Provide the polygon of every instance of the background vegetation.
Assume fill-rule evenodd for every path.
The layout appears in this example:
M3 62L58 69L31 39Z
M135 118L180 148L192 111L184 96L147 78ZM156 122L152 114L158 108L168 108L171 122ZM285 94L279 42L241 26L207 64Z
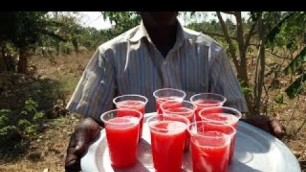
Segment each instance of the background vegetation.
M100 44L139 24L140 18L136 12L102 12L103 16L116 24L111 29L103 30L82 26L75 16L60 12L2 12L0 16L0 23L7 23L0 28L0 134L0 165L0 171L16 171L23 165L44 161L43 167L25 167L36 169L41 171L45 168L56 171L63 171L63 159L69 136L75 125L82 118L65 110L66 103L75 87L81 74L93 52ZM248 18L243 18L241 12L215 12L216 19L189 23L186 27L202 32L216 39L225 47L235 69L250 110L249 115L256 114L271 115L280 120L287 128L287 134L283 141L290 147L300 161L302 167L305 166L306 155L304 143L305 139L306 107L300 105L305 104L306 52L305 46L306 40L306 12L249 12ZM180 16L190 16L191 19L196 18L198 12L182 12ZM52 165L47 157L55 154L58 161ZM226 19L222 14L229 14L234 20Z

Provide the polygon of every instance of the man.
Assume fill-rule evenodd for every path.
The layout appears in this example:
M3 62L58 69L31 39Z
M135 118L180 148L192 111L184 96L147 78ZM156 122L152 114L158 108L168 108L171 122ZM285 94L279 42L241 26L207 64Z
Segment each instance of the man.
M187 99L192 95L197 93L210 92L217 93L223 95L227 98L225 105L235 108L243 112L247 112L247 106L232 68L224 50L215 40L201 33L190 30L182 27L177 19L178 12L140 12L142 21L140 25L132 29L101 45L93 56L85 70L73 95L67 107L71 111L84 115L85 119L76 127L75 131L71 137L67 152L65 167L67 171L78 171L80 168L80 158L87 149L91 141L95 139L103 125L100 119L100 115L104 112L113 108L112 99L116 96L126 94L140 94L146 96L149 101L146 108L147 112L151 112L155 110L155 104L153 93L156 89L168 87L184 90L187 94ZM284 136L284 132L282 127L278 121L265 117L260 116L246 121L255 125L265 130L278 137Z

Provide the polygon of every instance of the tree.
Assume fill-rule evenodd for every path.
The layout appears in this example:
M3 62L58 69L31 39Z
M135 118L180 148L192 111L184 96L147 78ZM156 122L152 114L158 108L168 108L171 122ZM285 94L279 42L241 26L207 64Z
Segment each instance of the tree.
M48 26L55 24L47 18L46 12L2 12L0 16L0 22L5 24L0 29L0 42L3 51L6 47L6 43L10 43L16 48L16 52L19 54L19 58L17 68L17 72L22 73L27 73L27 59L30 55L30 49L34 47L38 42L42 40L42 35L46 35L54 37L61 39L62 38L51 32L48 30Z
M280 35L283 26L287 26L287 30L283 34L287 33L287 37L281 36L283 39L283 44L279 40L278 43L283 46L286 45L286 48L293 48L293 43L297 38L301 38L300 33L305 33L305 15L303 16L298 12L254 12L250 12L249 27L250 27L247 32L243 27L243 22L241 16L241 12L226 12L232 15L236 18L236 37L234 40L238 45L238 57L236 54L235 46L233 43L233 38L231 40L220 12L216 12L219 20L225 37L229 45L230 53L238 73L238 77L241 81L242 87L246 88L250 88L250 80L248 75L247 62L248 60L246 54L250 45L250 41L253 36L257 36L258 43L257 45L258 49L254 80L253 91L246 92L246 98L251 113L260 113L261 110L266 110L261 107L265 107L262 103L262 93L265 86L263 81L265 76L266 57L265 53L268 49L272 49L277 45L277 39ZM298 58L301 59L303 55L303 50L302 53ZM293 21L294 25L287 25ZM300 30L294 29L295 28L300 28ZM291 30L291 32L287 31Z
M108 37L108 39L110 39L115 36L120 34L129 29L136 26L140 23L141 19L140 15L138 13L134 12L102 12L102 14L105 20L107 19L111 21L112 25L114 22L115 26L111 29L109 29L107 33Z
M288 15L269 33L268 38L269 44L274 44L279 47L286 47L290 52L290 56L293 57L287 66L283 70L283 74L287 75L291 74L296 76L296 79L292 81L285 91L288 96L292 99L305 90L306 72L306 68L305 64L306 60L306 45L305 47L306 39L306 12L295 12Z
M256 114L267 111L266 101L262 94L267 93L271 86L267 88L264 83L264 79L272 72L267 72L266 54L267 52L275 56L283 59L287 58L284 54L276 53L277 49L276 47L280 47L283 50L288 50L290 55L289 59L296 59L285 68L285 73L291 73L288 71L295 71L302 68L305 60L305 55L306 51L304 47L301 39L305 37L305 12L250 12L247 20L243 19L241 12L233 11L221 12L219 11L215 13L219 22L213 21L209 23L205 21L203 23L195 24L194 23L188 26L214 37L217 37L224 46L236 69L238 78L242 87L250 112L249 114ZM303 87L302 83L305 81L306 76L300 74L300 78L298 79L286 90L287 94L290 93L296 94L296 92L300 92ZM224 13L235 17L235 24L228 20L224 21L221 13ZM275 76L271 85L281 75L279 71ZM254 62L250 52L257 52ZM248 66L249 65L254 66L254 72L250 72Z

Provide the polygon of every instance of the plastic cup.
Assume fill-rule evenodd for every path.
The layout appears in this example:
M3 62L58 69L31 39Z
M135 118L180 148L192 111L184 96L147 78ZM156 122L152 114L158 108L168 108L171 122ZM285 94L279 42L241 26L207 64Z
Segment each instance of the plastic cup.
M210 121L222 123L229 125L237 129L239 120L242 116L241 112L240 112L236 109L229 107L221 106L223 107L211 107L203 108L199 113L199 115L203 122L204 121ZM235 147L236 133L235 133L231 140L230 147L229 164L231 164L233 158L234 152Z
M120 168L130 167L136 164L136 157L138 141L139 140L140 120L143 116L139 111L131 109L117 109L111 110L106 112L101 115L101 119L104 123L105 127L107 143L108 144L109 152L111 163L111 165L115 167ZM126 113L123 117L122 112Z
M153 160L154 167L156 171L161 172L182 172L182 161L184 145L186 136L186 132L189 121L186 117L175 115L170 116L161 114L157 115L148 118L147 122L149 126L151 135L151 144Z
M203 121L196 122L189 124L188 131L190 135L191 143L191 150L192 162L193 172L228 172L229 148L231 136L225 132L216 127L212 124L207 125L207 122ZM231 127L233 130L234 128L228 125L226 126Z
M193 122L194 120L194 115L196 108L196 106L189 101L183 100L185 101L180 102L180 106L176 106L176 101L174 100L170 101L163 102L160 106L160 107L162 114L167 115L177 115L186 117L189 121L189 123ZM186 137L184 151L186 151L189 149L190 141L190 137L188 132L186 130Z
M178 102L175 105L180 106L180 104L179 102L182 102L186 96L186 93L183 91L178 89L170 88L161 88L163 89L159 89L153 92L153 96L155 97L156 103L156 112L159 114L161 114L160 108L160 104L163 102L171 100L174 100Z
M199 116L199 111L203 108L207 107L211 107L218 106L216 107L224 106L222 105L226 102L226 98L223 96L219 94L211 93L199 93L201 94L196 94L190 97L190 101L196 105L197 107L195 114L195 117L196 121L201 121L201 119ZM218 109L214 109L216 110L217 113L218 111Z
M145 96L134 94L126 94L124 95L115 97L113 100L113 102L118 110L124 108L137 110L141 112L144 117L145 111L145 107L148 101L148 100ZM143 116L140 121L140 125L139 140L139 142L142 137L143 123ZM122 113L125 114L124 110Z

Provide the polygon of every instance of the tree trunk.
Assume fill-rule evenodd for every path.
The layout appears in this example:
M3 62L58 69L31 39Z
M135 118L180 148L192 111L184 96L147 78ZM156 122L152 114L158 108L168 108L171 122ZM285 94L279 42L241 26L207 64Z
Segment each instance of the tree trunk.
M20 73L27 74L27 68L28 60L27 62L28 58L27 60L28 56L27 49L25 48L20 48L19 51L19 58L17 68L17 72Z
M1 47L2 51L1 49L0 63L0 73L6 71L6 65L4 57L5 55L4 51L4 47L2 45Z
M257 61L255 75L254 97L254 112L258 114L260 113L261 102L261 98L264 78L265 66L265 48L264 41L265 43L264 27L262 19L262 15L258 20L258 34L260 42L259 50L257 58L258 59Z
M232 41L225 23L221 15L221 14L222 13L217 11L216 13L219 20L224 37L227 42L229 46L229 51L234 64L237 72L237 76L240 81L241 87L245 88L249 88L249 81L247 71L247 64L246 53L247 47L249 43L250 38L248 36L245 42L244 39L244 33L241 16L241 12L237 12L229 13L234 15L236 19L237 23L237 28L236 39L239 47L239 57L237 57L235 47ZM245 97L249 111L250 112L246 115L250 115L254 114L253 107L252 94L248 91L245 95Z

